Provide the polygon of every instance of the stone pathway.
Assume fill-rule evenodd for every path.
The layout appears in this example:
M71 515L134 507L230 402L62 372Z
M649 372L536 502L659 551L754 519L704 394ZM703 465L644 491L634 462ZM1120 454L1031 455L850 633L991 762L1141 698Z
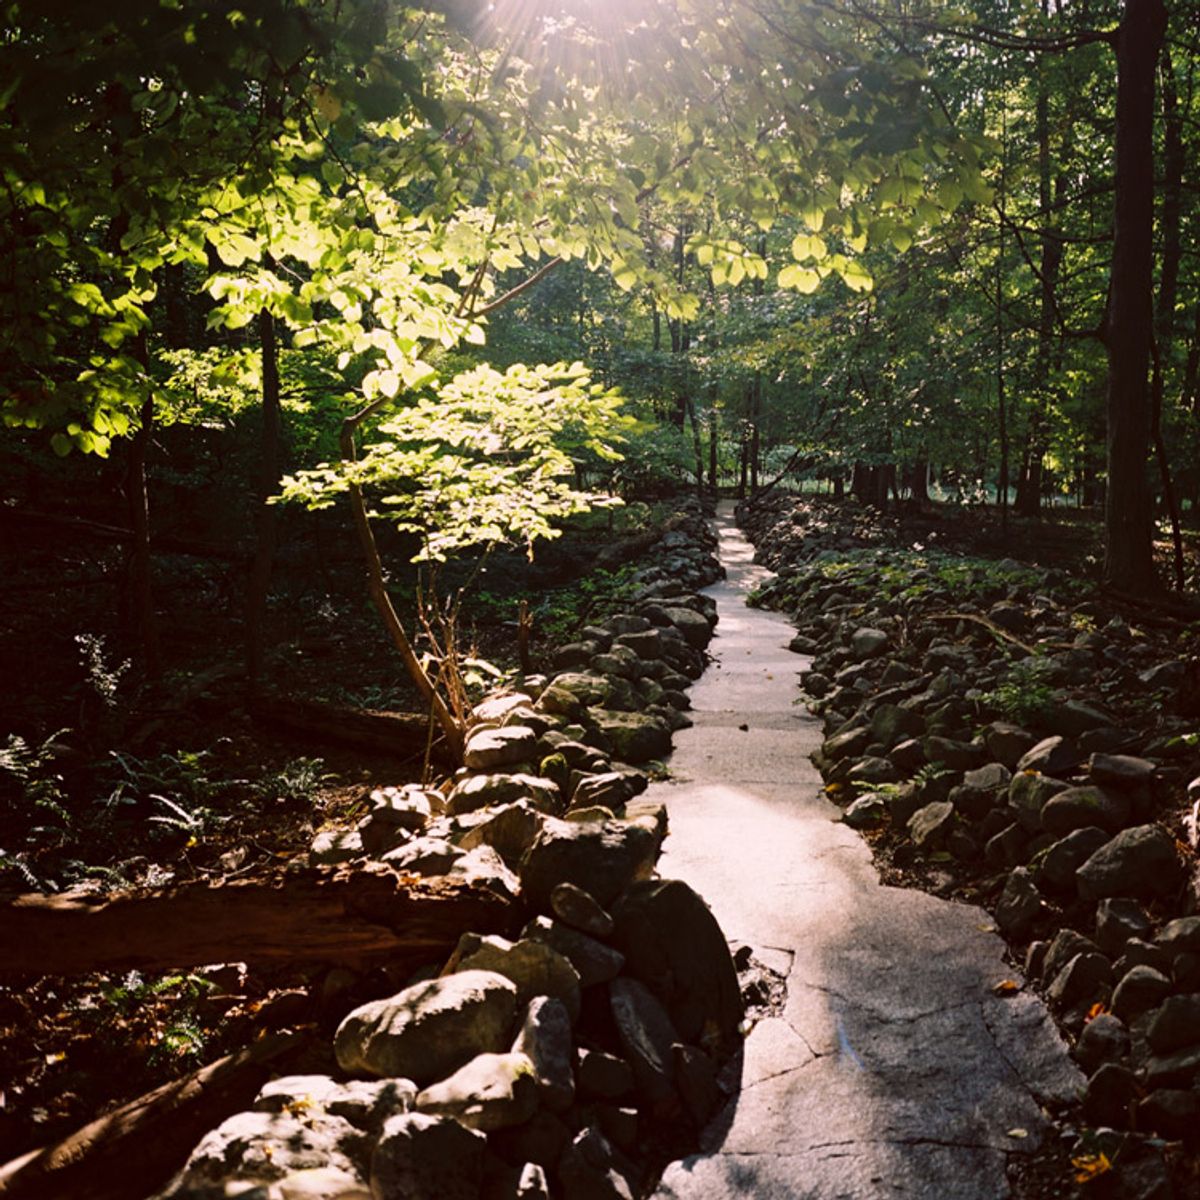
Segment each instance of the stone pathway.
M1016 976L986 911L880 883L865 841L839 822L808 756L820 744L820 726L798 702L797 675L807 661L785 649L794 631L783 617L744 606L745 595L768 573L752 564L752 552L725 503L719 512L720 555L729 578L708 590L719 603L720 621L710 651L717 659L691 691L695 726L676 735L670 781L651 786L650 797L668 803L671 831L660 871L688 881L707 899L728 937L751 945L759 959L787 974L788 1000L783 1014L757 1023L744 1044L740 1091L704 1134L703 1152L669 1166L656 1195L659 1200L699 1200L739 1195L766 1200L844 1200L925 1197L929 1200L990 1200L1007 1196L1006 1156L1033 1149L1048 1127L1039 1099L1071 1097L1082 1082L1040 1001L1024 992L1003 999L992 992L995 983Z

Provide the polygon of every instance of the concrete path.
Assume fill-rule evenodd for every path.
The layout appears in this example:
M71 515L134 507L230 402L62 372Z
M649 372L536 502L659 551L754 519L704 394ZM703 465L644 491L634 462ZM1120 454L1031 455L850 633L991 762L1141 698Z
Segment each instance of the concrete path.
M709 902L728 937L751 945L759 958L787 974L787 1010L754 1026L744 1046L740 1091L704 1134L703 1153L670 1165L656 1194L658 1200L704 1200L734 1196L770 1200L836 1200L926 1197L930 1200L990 1200L1007 1196L1006 1156L1032 1149L1048 1127L1038 1098L1068 1098L1082 1082L1040 1002L1023 992L1007 1000L993 995L993 984L1016 976L986 911L879 884L865 841L839 822L808 756L820 741L820 727L798 702L797 674L807 663L785 649L794 631L781 616L745 607L745 594L768 573L752 564L752 549L734 525L731 505L723 505L717 523L728 580L710 589L721 611L712 665L692 690L695 726L677 735L669 782L653 785L649 794L669 806L670 832L660 871L690 882Z

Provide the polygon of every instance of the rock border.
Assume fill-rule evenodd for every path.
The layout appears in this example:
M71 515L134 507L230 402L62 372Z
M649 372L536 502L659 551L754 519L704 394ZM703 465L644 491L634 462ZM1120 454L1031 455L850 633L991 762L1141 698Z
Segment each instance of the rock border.
M631 1200L653 1185L663 1162L695 1146L700 1131L724 1100L718 1072L740 1046L743 1003L733 958L720 928L702 899L683 881L657 879L655 868L668 827L665 806L642 798L652 766L669 752L672 732L689 725L687 688L704 670L716 605L697 590L723 576L705 513L689 501L635 573L636 599L555 652L550 676L525 679L523 690L494 692L473 710L462 770L438 786L376 789L357 828L319 833L309 854L312 863L339 864L375 859L419 875L448 875L494 889L512 903L522 926L513 938L464 932L447 962L433 965L393 993L355 1005L342 1017L332 1041L339 1071L279 1078L264 1086L250 1111L236 1114L204 1138L161 1200L239 1195L258 1200L514 1199ZM355 980L346 972L341 991L352 996Z

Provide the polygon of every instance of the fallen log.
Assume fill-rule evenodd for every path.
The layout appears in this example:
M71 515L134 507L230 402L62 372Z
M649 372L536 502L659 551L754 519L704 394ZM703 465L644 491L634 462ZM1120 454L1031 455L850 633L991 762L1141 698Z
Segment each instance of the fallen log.
M355 966L382 959L416 967L448 954L463 931L503 932L513 919L513 903L484 887L443 877L422 878L375 863L348 868L286 869L266 878L187 884L148 893L68 893L56 896L29 894L0 899L0 977L75 974L97 971L169 969L221 962L341 964Z
M666 533L678 527L684 518L681 514L675 514L662 525L618 541L602 549L594 560L593 567L605 570L612 570L645 553Z
M263 725L322 742L333 742L403 759L423 758L430 737L429 717L425 715L346 707L314 701L269 696L253 703L250 710L252 718ZM435 761L449 763L449 755L443 739L439 736L433 740L432 756Z
M0 1167L0 1200L139 1200L165 1184L183 1164L201 1137L225 1118L247 1107L271 1074L299 1055L311 1040L308 1033L276 1034L121 1106L53 1144L27 1153Z

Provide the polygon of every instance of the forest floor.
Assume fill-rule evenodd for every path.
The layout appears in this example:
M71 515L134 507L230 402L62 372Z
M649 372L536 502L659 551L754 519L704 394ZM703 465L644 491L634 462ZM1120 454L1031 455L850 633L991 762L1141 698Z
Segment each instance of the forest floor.
M252 721L245 702L239 618L242 564L235 561L172 554L155 557L164 668L160 683L148 687L126 663L118 611L123 551L85 534L48 536L0 523L0 678L17 682L0 691L0 820L0 888L7 891L159 886L195 879L245 877L300 854L323 825L345 824L373 788L419 779L423 764L278 734ZM7 980L0 988L0 1160L46 1142L111 1107L243 1044L260 1032L292 1023L320 980L300 971L212 972ZM417 706L365 600L358 564L342 539L284 552L269 614L270 680L281 693L356 707L405 711ZM482 659L507 669L514 661L517 598L526 594L535 612L535 655L600 613L621 586L621 574L581 575L601 543L655 519L652 509L643 507L613 530L594 526L553 544L534 569L506 557L478 580L465 615L467 640ZM1091 574L1098 563L1099 531L1094 514L1052 513L1042 522L1014 523L1004 539L994 512L938 507L883 515L862 509L854 518L866 536L998 557L1008 555Z

